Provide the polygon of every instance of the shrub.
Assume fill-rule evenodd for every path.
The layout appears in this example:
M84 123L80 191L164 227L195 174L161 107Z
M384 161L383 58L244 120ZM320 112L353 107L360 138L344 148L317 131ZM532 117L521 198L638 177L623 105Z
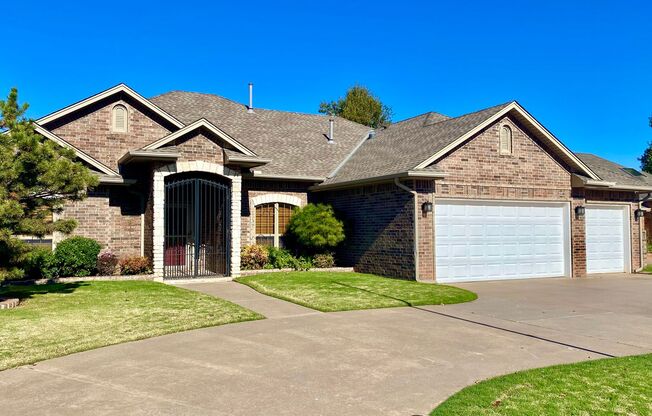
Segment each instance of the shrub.
M269 265L273 268L281 269L286 268L294 268L295 263L296 259L287 249L268 246L268 257Z
M130 275L147 274L152 272L150 261L147 257L139 256L132 256L121 259L119 263L120 273L123 275Z
M255 270L264 268L268 263L268 252L265 246L253 244L243 247L241 254L241 265L242 269L247 270Z
M68 277L79 277L88 276L94 273L99 252L101 248L99 243L92 239L78 236L66 239L59 243L56 248L54 254L56 264L59 276Z
M43 279L41 278L49 279L58 277L59 273L54 253L50 249L36 247L27 255L24 263L25 277L31 279Z
M118 271L119 259L112 251L108 250L102 250L97 258L96 268L99 275L115 275Z
M312 251L335 247L345 239L343 222L336 218L332 206L324 204L309 204L304 207L295 209L288 226L288 231L291 237L303 248Z
M313 261L311 257L305 256L293 259L295 260L293 266L294 270L301 271L306 271L310 270L313 266Z
M313 263L316 268L329 268L334 267L335 263L334 256L332 253L321 253L314 256Z

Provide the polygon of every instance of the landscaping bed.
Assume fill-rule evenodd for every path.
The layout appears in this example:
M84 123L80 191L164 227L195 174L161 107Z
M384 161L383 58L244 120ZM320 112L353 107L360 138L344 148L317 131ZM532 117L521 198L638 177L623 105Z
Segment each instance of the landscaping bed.
M596 416L605 415L652 415L652 384L649 379L652 372L652 355L635 356L589 361L573 364L556 366L519 372L487 380L461 390L440 405L432 412L430 416L467 415L587 415Z
M20 305L15 309L0 310L0 370L109 345L193 329L264 318L263 316L225 300L196 292L151 281L96 281L74 283L21 286L11 286L0 288L0 298L20 298Z
M264 294L282 299L324 312L391 307L459 303L475 300L478 296L470 291L450 286L387 278L374 275L346 272L279 272L240 277L234 280L240 283L247 285Z

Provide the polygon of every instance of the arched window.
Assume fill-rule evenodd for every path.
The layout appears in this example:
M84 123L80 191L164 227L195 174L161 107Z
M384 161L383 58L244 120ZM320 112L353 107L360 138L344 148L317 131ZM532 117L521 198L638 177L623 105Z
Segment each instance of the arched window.
M128 128L128 115L127 108L123 105L119 104L114 106L112 110L112 132L127 132Z
M504 124L500 129L500 154L512 154L513 150L512 135L512 131L510 127Z
M286 203L267 203L256 206L255 211L256 244L278 247L284 247L284 237L294 206Z

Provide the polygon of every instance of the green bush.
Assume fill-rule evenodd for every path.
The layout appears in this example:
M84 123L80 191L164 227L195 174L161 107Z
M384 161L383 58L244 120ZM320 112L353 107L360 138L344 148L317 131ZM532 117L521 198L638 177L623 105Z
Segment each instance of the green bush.
M343 241L345 237L343 222L336 218L333 208L329 205L323 204L309 204L301 208L297 208L291 217L288 227L288 232L291 238L295 241L305 250L309 252L321 251L328 248L333 248Z
M125 275L129 275L148 274L152 272L150 260L146 257L140 256L132 256L121 259L119 263L120 274Z
M268 263L268 251L265 246L259 245L254 244L243 247L241 253L241 268L244 270L255 270L264 268Z
M59 276L66 277L82 277L91 275L95 272L97 257L101 249L100 244L96 241L89 238L77 236L66 239L58 244L54 252L55 262L58 269Z
M267 247L268 253L268 257L269 265L273 268L281 269L288 268L293 268L296 260L292 254L286 249L269 246Z
M43 279L41 278L49 279L58 277L59 271L54 253L49 249L39 247L35 248L27 255L24 263L25 277L29 279Z
M315 255L313 263L316 268L330 268L335 266L335 261L333 253L322 253Z

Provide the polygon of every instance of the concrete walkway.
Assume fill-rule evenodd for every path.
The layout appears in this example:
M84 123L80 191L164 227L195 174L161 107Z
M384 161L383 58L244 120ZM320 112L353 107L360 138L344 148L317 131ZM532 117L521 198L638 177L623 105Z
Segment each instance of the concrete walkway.
M256 300L248 290L225 283L208 284L203 290L248 304L255 310L277 316L277 318L196 330L98 349L11 370L0 372L0 408L3 414L40 415L356 415L424 415L449 395L479 380L519 370L615 355L652 352L652 278L618 278L602 279L545 279L463 285L479 293L480 300L467 304L413 308L398 308L331 313L304 313L303 308Z
M320 314L321 312L292 303L262 294L245 285L234 282L219 282L217 283L196 283L178 284L177 286L201 292L225 299L259 313L270 319L274 319L292 317L316 314Z

